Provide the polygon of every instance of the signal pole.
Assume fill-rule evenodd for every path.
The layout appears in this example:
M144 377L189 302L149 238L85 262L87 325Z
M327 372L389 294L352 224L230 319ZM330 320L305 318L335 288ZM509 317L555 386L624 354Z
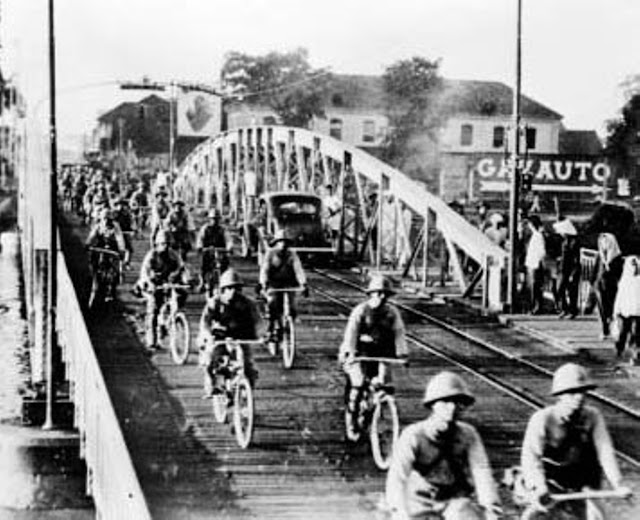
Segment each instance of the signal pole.
M508 274L507 305L509 313L515 312L517 295L517 254L519 246L518 241L519 193L520 189L519 157L520 153L521 95L521 41L522 19L522 0L518 0L517 7L516 63L516 70L515 87L513 93L512 138L511 177L509 215L509 229L510 243L508 259Z

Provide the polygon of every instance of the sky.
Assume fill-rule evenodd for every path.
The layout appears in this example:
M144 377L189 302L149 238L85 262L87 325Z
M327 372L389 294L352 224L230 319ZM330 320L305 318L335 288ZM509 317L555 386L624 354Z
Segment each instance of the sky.
M118 81L136 81L145 76L161 81L175 80L214 83L226 53L232 50L256 54L306 47L314 67L327 67L335 73L382 74L389 64L415 56L441 60L441 73L445 78L488 80L514 85L517 0L55 0L57 107L59 134L63 136L89 134L98 115L124 100L137 100L149 93L120 91ZM597 130L603 137L606 120L616 117L625 99L621 83L632 74L640 74L640 2L636 0L522 0L522 92L563 115L566 128ZM47 0L1 0L0 28L3 73L26 83L32 105L46 97L46 68Z

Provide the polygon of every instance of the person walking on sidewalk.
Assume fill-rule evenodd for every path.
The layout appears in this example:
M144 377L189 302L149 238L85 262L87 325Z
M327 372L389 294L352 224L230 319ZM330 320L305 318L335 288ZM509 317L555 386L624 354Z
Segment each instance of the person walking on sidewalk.
M617 357L621 359L630 336L634 337L634 346L630 358L630 364L635 365L639 363L638 356L640 349L640 256L631 255L624 258L623 268L615 300L613 315L619 326L615 344Z

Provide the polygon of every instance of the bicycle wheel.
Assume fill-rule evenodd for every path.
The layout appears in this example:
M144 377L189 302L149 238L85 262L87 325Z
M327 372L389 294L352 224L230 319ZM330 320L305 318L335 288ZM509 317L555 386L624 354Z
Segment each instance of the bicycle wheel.
M100 276L96 274L92 279L91 289L89 298L88 303L88 309L93 310L102 302L104 298L104 294L103 283Z
M295 327L293 319L289 316L283 318L283 321L281 333L281 348L284 368L290 369L293 365L295 355L296 343Z
M247 378L243 376L237 380L234 391L234 400L233 419L236 441L241 448L247 448L251 441L254 427L254 407L253 392L250 384Z
M212 402L213 414L215 419L217 423L221 424L225 423L227 419L227 415L228 405L229 401L226 392L224 393L214 394L212 397Z
M394 446L399 436L399 421L397 409L394 398L388 395L383 395L378 401L374 409L370 427L370 437L372 454L377 467L382 470L387 470L390 464Z
M168 301L162 305L158 314L157 325L157 343L164 348L168 348L170 341L169 332L169 326L171 319L171 307Z
M190 351L190 330L188 322L183 312L177 312L174 318L173 325L170 337L171 356L175 364L181 365L187 362Z

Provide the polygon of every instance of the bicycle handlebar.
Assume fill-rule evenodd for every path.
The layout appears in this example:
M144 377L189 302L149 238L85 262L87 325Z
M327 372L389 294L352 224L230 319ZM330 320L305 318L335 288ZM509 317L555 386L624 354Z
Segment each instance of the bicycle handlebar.
M155 290L161 290L182 289L190 289L190 285L186 284L183 284L167 282L162 284L156 285Z
M579 500L594 499L621 498L626 498L629 496L627 492L615 489L611 490L593 490L576 492L552 494L549 496L553 501L558 502Z
M201 248L202 253L203 252L215 252L219 253L228 252L228 249L224 247L208 246L206 247Z
M265 291L268 294L276 293L291 292L303 292L305 288L301 287L292 287L290 288L266 288Z
M408 359L395 358L377 357L362 356L358 356L349 359L349 361L356 362L376 362L390 364L402 365L408 363Z
M97 253L102 253L118 257L119 259L120 255L120 252L109 249L98 247L93 246L89 246L88 249L89 251Z
M216 346L233 344L246 345L263 345L265 341L261 340L245 340L230 338L222 340L215 340L210 343L211 348Z

